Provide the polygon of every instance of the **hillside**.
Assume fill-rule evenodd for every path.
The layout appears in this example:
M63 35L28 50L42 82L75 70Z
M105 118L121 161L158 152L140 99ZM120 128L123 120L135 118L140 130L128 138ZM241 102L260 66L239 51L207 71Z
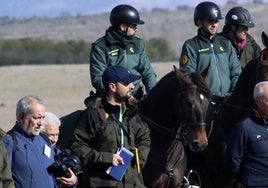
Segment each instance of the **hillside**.
M79 109L84 109L83 101L88 95L89 91L94 90L89 81L89 66L86 64L81 64L79 65L45 65L37 66L39 65L19 66L8 66L0 67L0 73L1 77L0 82L0 127L6 130L10 129L15 123L15 110L16 102L22 97L26 95L34 95L38 96L44 100L47 106L47 110L55 113L59 116L65 115ZM152 65L156 72L158 77L158 80L173 69L173 65L180 66L175 62L168 63L155 63Z
M0 18L0 38L5 39L30 37L47 39L55 41L68 40L84 40L91 43L104 34L105 30L109 27L109 14L107 13L97 15L77 16L72 16L66 15L59 18L50 19L48 18L40 18L34 17L30 19L18 19L20 20L5 18ZM142 19L145 20L146 24L139 27L138 35L142 38L147 39L154 37L161 37L168 40L175 51L179 55L181 46L185 40L196 35L196 28L193 23L193 15L194 9L187 7L181 7L175 11L170 11L162 9L153 10L152 12L141 12ZM256 24L256 27L250 30L251 34L255 37L258 43L262 46L261 43L260 35L262 31L268 32L268 25L266 19L268 7L268 4L242 5L249 10L253 16L253 20ZM223 17L232 6L228 5L222 7ZM221 21L220 31L224 22L225 21Z

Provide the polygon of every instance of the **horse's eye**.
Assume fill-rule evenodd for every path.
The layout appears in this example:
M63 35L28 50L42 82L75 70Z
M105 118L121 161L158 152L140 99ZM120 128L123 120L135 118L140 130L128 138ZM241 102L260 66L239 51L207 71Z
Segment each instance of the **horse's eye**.
M203 101L205 97L204 96L203 94L200 94L200 99Z

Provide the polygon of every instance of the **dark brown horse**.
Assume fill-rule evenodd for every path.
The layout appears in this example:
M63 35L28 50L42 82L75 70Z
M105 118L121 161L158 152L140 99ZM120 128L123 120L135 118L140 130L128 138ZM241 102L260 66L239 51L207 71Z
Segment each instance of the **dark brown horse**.
M221 104L218 113L218 117L216 121L211 125L210 130L210 134L208 134L209 141L208 145L204 151L194 156L195 161L193 163L194 168L198 171L201 178L202 183L202 187L209 188L233 188L237 188L241 186L236 182L235 182L226 168L225 160L226 144L228 140L233 127L236 123L247 115L252 112L253 107L254 103L253 96L253 90L256 83L264 80L268 80L268 39L267 35L263 31L262 35L262 39L263 43L266 48L261 52L259 58L251 61L247 65L243 70L240 76L234 91L225 103ZM191 155L191 156L193 160L193 156Z
M186 74L182 73L174 67L175 70L169 73L161 79L141 104L141 113L143 118L149 125L151 132L151 148L146 165L143 169L143 174L146 187L163 188L177 188L181 187L187 163L187 158L184 149L184 145L189 145L192 151L201 151L207 146L207 138L205 128L205 121L207 108L212 95L205 83L200 75L196 73Z

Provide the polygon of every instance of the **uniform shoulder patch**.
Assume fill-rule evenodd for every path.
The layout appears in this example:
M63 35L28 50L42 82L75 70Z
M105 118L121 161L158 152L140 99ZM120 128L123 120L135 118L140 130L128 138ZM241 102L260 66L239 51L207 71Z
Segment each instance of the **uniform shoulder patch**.
M185 65L187 63L188 59L189 59L187 55L183 55L182 57L181 55L180 64L181 65Z

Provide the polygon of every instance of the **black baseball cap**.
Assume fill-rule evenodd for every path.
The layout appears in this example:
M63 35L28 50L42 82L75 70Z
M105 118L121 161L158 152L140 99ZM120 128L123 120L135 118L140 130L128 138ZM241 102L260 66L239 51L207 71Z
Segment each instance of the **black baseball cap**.
M109 66L104 72L102 78L102 82L105 88L106 87L110 84L108 83L118 83L116 82L130 83L135 81L139 79L140 79L140 77L139 75L135 75L131 73L127 69L123 67L118 65L113 65L115 66Z

